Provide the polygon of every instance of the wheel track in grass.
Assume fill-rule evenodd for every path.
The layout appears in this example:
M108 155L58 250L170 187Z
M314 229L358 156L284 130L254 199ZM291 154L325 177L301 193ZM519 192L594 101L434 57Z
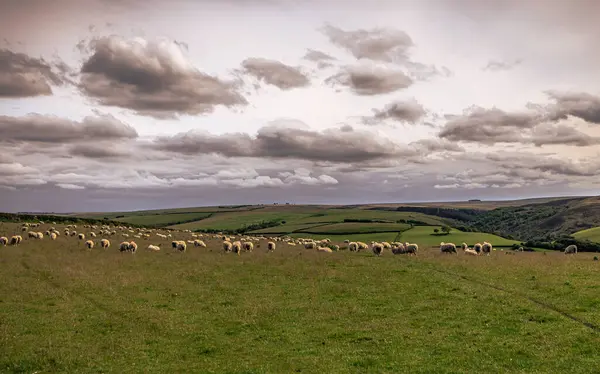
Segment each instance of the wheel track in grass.
M541 307L559 314L575 322L592 330L593 332L600 333L600 326L573 315L555 306L522 293L514 290L510 290L494 284L484 282L461 274L446 270L440 269L430 266L430 269L441 274L448 275L459 278L468 282L506 293L512 296L515 296L524 299Z

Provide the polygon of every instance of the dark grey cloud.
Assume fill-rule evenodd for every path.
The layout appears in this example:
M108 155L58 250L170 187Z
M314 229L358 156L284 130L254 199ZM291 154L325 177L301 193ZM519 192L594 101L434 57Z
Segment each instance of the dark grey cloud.
M35 114L31 114L23 117L0 116L0 142L26 142L57 143L74 142L87 140L128 139L135 139L138 135L135 129L110 115L87 116L80 122L74 121L59 117Z
M18 98L48 95L52 95L52 90L51 86L59 86L65 84L65 77L60 74L61 72L56 65L49 62L41 58L35 58L22 53L18 53L5 49L0 49L0 98Z
M511 70L521 64L524 61L521 59L517 59L513 61L502 61L492 60L488 62L488 64L481 70L488 71L492 71L494 72Z
M580 118L588 122L596 124L600 124L600 97L582 92L565 92L551 90L546 92L546 93L554 103L546 107L549 112L549 117L554 120L559 119L565 119L568 115Z
M415 100L406 100L405 101L399 100L394 101L388 104L382 109L373 109L374 115L368 119L378 120L385 120L389 119L397 121L401 121L411 123L415 123L422 119L427 113L423 106Z
M357 59L368 59L376 61L389 62L403 62L408 60L408 51L414 44L410 36L403 31L384 28L346 30L330 25L326 25L320 29L328 38L331 43L344 49L350 53Z
M545 92L553 102L547 105L528 103L528 111L516 112L507 112L496 108L486 109L479 107L472 107L462 115L454 116L445 116L448 120L439 133L438 137L454 141L477 142L492 145L496 143L515 143L532 144L537 146L548 145L567 145L584 147L599 144L599 138L584 133L574 127L556 122L566 119L570 116L579 118L589 123L600 124L600 97L585 93L568 93L556 91Z
M115 36L95 38L87 44L91 54L85 61L81 69L80 89L87 96L97 100L100 104L131 109L143 115L148 115L160 118L171 117L181 114L200 114L212 112L217 104L229 107L247 104L247 100L238 92L235 84L201 72L188 61L177 44L169 41L147 41L142 39L128 40Z
M170 137L158 137L154 144L154 148L162 150L185 154L206 154L215 153L230 157L257 157L283 159L297 159L315 161L326 161L347 163L386 158L414 155L414 151L373 134L354 130L347 127L320 131L272 126L265 126L259 130L256 136L238 133L234 134L212 135L207 133L189 132L175 135Z
M403 71L375 66L359 65L344 67L341 72L326 79L326 83L348 87L355 93L362 96L368 96L392 93L411 86L413 83L412 79L406 75Z
M439 133L438 137L454 141L469 141L490 144L501 142L519 142L522 138L522 131L533 128L538 123L540 116L536 113L532 112L514 113L509 113L496 108L492 109L486 109L479 107L473 107L466 114L459 116L455 116L448 121Z
M242 62L242 68L245 73L254 77L259 80L275 86L283 90L288 90L294 88L304 87L310 85L310 80L299 68L290 66L277 61L263 58L248 58Z
M72 146L69 150L69 154L75 156L79 156L94 159L106 159L110 158L121 159L125 157L130 156L130 153L121 149L116 148L114 144L110 143L103 144L77 144Z

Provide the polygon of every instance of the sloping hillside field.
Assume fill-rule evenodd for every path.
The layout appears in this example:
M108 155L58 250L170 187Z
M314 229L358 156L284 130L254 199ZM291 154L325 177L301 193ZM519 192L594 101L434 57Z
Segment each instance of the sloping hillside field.
M95 247L87 250L82 239L63 235L65 225L53 225L62 234L55 240L29 238L18 224L0 223L0 236L24 235L20 245L0 246L0 371L8 373L142 372L255 373L592 373L598 369L597 349L600 344L600 267L591 252L568 256L558 252L513 252L507 249L492 251L491 256L443 255L437 249L441 236L431 235L436 227L381 222L381 227L399 231L334 235L357 223L328 223L320 227L342 250L326 253L277 240L275 251L267 252L267 239L256 240L254 251L235 254L222 251L222 239L210 234L157 230L135 239L139 247L137 253L119 252L118 243L141 235L135 230L115 228L109 249L99 249L100 235L94 238ZM392 240L399 235L402 240L419 243L418 256L394 255L387 249L379 258L370 251L352 252L345 250L343 240ZM488 240L501 246L513 243L491 235L453 230L444 241L469 242ZM207 247L196 247L189 243L185 253L171 249L171 240L192 241L202 239ZM52 225L44 224L34 229L44 233ZM76 227L90 239L90 228ZM159 251L147 251L148 244L161 246ZM372 231L370 222L356 231ZM293 237L326 235L293 233Z

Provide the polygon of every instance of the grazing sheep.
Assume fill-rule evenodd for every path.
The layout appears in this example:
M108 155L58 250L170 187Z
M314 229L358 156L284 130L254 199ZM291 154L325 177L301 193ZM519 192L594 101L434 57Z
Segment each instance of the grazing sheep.
M10 240L10 245L18 245L22 241L22 237L19 235L14 235L16 236L12 236Z
M232 243L232 251L237 254L240 254L242 247L242 245L240 241L236 241Z
M96 236L97 235L93 232L90 232L89 235L90 237L95 238Z
M178 248L177 247L178 242L179 241L175 240L171 242L173 250L174 249Z
M576 254L577 252L577 246L573 244L567 246L564 251L564 254Z
M384 249L391 249L391 244L387 242L382 242L381 244L383 245Z
M462 249L464 253L464 254L468 255L472 255L476 256L480 255L473 249L470 249L467 244L463 242L462 245Z
M110 241L106 239L101 239L100 244L101 247L105 249L109 248L110 246Z
M454 243L447 243L441 242L440 245L440 249L442 253L457 253L456 246Z
M92 249L94 246L94 242L91 240L87 240L85 243L85 244L88 249Z
M129 251L129 247L130 243L126 241L120 243L119 250L122 252Z
M340 247L339 245L333 245L329 247L334 251L339 251Z
M276 249L276 244L273 242L271 241L267 243L267 247L268 251L272 251Z
M321 246L317 247L317 251L320 252L324 252L331 253L333 252L331 248L327 247L319 247Z
M185 252L187 248L187 245L185 241L178 241L176 248L177 250L181 252Z
M196 239L195 241L194 239L194 243L193 241L195 247L206 247L206 243L205 245L204 241Z
M473 246L473 250L475 250L479 255L482 251L482 245L481 243L477 243Z
M49 236L51 240L56 240L57 238L57 233L53 232L51 232Z
M360 242L357 242L358 247L358 251L365 249L368 249L368 245L366 243L362 242L358 241Z
M246 251L250 252L252 251L254 247L254 243L250 242L245 242L243 243L243 247Z
M38 233L37 232L29 231L28 233L28 237L31 238L36 238L38 237Z
M232 243L229 241L223 241L223 248L225 252L231 252L232 250Z
M73 231L69 234L72 236L78 235L77 234L77 232L76 231Z
M484 242L482 245L482 252L487 255L491 255L490 254L492 250L493 249L491 244L485 241Z
M132 240L129 244L128 249L133 253L135 253L136 252L138 247L136 243L133 241Z
M377 256L380 256L383 252L384 246L380 243L376 243L373 243L371 248L373 253Z
M306 250L307 249L313 249L317 248L317 243L316 243L312 241L308 242L307 241L304 245Z
M152 244L148 245L147 249L149 250L156 251L160 251L160 247L159 246L151 245Z
M415 243L410 243L406 242L404 245L405 249L404 253L412 254L416 255L418 251L418 245Z
M44 234L41 232L37 232L37 239L41 239L40 240L44 238Z
M396 255L399 254L404 254L405 252L405 246L401 243L395 243L394 247L392 249L392 253Z
M8 243L8 238L6 237L0 237L0 244L5 245L9 244Z
M85 238L85 234L81 233L78 235L78 239L80 240L84 240Z
M358 250L358 244L355 242L350 242L348 245L348 250L352 252L357 252Z

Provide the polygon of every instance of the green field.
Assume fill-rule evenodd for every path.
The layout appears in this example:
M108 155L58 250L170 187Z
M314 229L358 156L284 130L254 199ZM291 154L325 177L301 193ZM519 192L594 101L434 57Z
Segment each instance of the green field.
M200 220L210 216L212 213L200 212L193 212L191 213L177 213L145 215L133 215L115 219L117 221L132 224L146 226L167 226L174 223L185 221Z
M600 243L600 227L596 227L577 232L572 235L575 238L579 240L589 240L593 242Z
M471 246L477 242L482 243L486 241L497 247L507 247L520 242L503 238L492 234L468 232L462 232L456 229L452 229L448 235L435 235L433 230L437 227L417 226L402 233L400 241L405 242L417 243L421 246L426 246L428 247L439 246L440 242L453 243L458 246L464 242Z
M335 234L344 234L342 233L351 234L373 233L386 232L392 232L397 233L408 229L411 226L407 224L389 223L368 223L349 222L345 223L338 223L316 226L318 227L306 228L298 231L298 233L307 232L312 233Z
M321 234L299 233L293 233L288 236L295 238L310 238L318 240L328 238L334 242L341 243L345 240L357 241L361 241L366 243L370 243L372 241L385 241L389 242L393 241L396 237L398 233L394 232L379 232L381 233L358 234L341 234L337 235L333 234Z
M121 239L114 237L111 249L86 251L77 239L61 237L56 241L27 239L19 246L0 247L0 366L0 373L76 373L80 372L151 373L180 372L213 373L591 373L598 370L597 349L600 343L599 263L590 252L567 257L561 253L527 253L495 252L490 256L445 255L423 246L417 256L395 256L388 252L377 258L370 251L322 253L280 243L272 254L264 250L265 241L256 251L237 256L220 252L220 240L205 239L209 247L176 254L169 249L170 240L162 242L140 240L138 254L121 253L115 248ZM142 249L148 244L163 244L161 252L149 252ZM18 227L4 224L0 236L16 232ZM174 233L177 239L188 240L190 234ZM418 237L426 239L425 231Z

